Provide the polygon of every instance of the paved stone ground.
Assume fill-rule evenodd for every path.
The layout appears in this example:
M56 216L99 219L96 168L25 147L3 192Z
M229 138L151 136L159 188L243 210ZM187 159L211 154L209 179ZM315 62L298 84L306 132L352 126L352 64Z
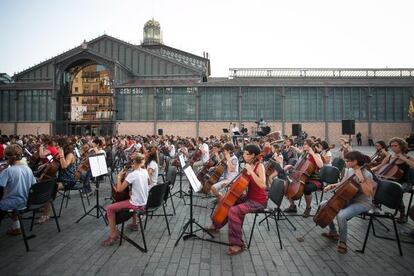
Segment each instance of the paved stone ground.
M280 221L280 227L283 249L280 251L274 221L270 221L271 228L269 232L264 224L256 228L251 248L238 256L230 257L225 254L226 246L199 240L180 241L177 247L173 247L182 227L189 217L189 207L183 203L182 199L174 198L177 214L170 218L171 236L168 235L163 217L155 217L149 221L145 232L149 249L148 253L143 253L127 243L106 248L100 246L100 242L107 237L107 229L102 219L87 217L77 224L75 222L82 214L79 195L74 194L70 200L68 208L63 210L60 220L62 232L57 234L55 223L51 221L43 225L35 225L33 232L37 237L28 241L32 251L26 253L21 237L9 237L4 234L0 234L0 275L221 275L406 275L414 275L414 244L402 244L404 257L399 256L396 242L377 239L371 235L364 255L353 251L361 248L368 222L359 218L353 218L349 223L349 254L343 255L337 254L335 243L326 240L320 236L323 230L317 227L300 243L295 239L314 225L312 218L304 219L298 216L290 218L298 229L294 231L285 221ZM193 215L201 225L209 224L210 210L196 207ZM245 237L249 236L254 216L248 215L244 225ZM110 192L108 180L102 187L101 199L108 196ZM224 227L220 234L215 236L217 240L227 241L227 227ZM135 242L141 243L140 233L125 231ZM411 220L407 225L398 225L400 232L414 228L414 224ZM209 200L196 198L195 203L205 206ZM5 233L8 219L0 227L0 233ZM363 152L372 153L372 148L362 148ZM379 232L392 236L392 232L387 233L377 226ZM392 224L386 220L386 225L392 228ZM174 189L179 187L178 178ZM188 186L187 182L183 181L184 187ZM55 205L61 202L59 197ZM303 211L303 202L299 214ZM169 204L168 211L173 211ZM288 204L284 200L283 207Z

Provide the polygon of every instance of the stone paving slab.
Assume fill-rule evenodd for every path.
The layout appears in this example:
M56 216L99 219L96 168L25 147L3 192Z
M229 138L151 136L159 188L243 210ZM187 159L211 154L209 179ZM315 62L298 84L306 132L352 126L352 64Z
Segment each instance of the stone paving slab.
M225 254L226 246L199 240L180 241L177 247L173 247L183 226L189 217L189 207L179 198L174 198L177 214L169 218L172 236L168 234L163 216L150 219L145 231L149 253L142 253L127 242L123 242L122 246L115 245L107 248L101 247L100 242L107 236L107 229L102 219L87 217L78 223L74 222L83 214L79 195L74 193L71 198L67 209L63 209L59 222L63 231L58 234L54 220L42 225L35 225L33 232L37 237L29 240L30 252L26 253L21 237L9 237L4 234L9 221L5 219L0 227L0 275L414 275L414 244L402 244L403 257L399 256L397 245L394 241L384 241L370 236L365 254L356 253L354 250L361 248L368 223L366 219L354 218L349 221L349 251L347 255L337 254L335 243L321 238L322 228L316 227L301 244L295 239L314 225L311 218L304 219L300 216L289 217L296 227L296 231L285 221L278 221L284 249L280 250L274 221L270 220L270 232L264 223L256 228L250 249L237 256L230 257ZM194 207L194 218L202 225L210 224L210 209ZM245 240L249 238L254 216L248 215L244 224ZM109 181L102 184L101 203L110 194ZM140 233L126 230L126 234L138 243L142 243ZM227 242L227 226L216 236L216 240ZM407 225L398 225L399 231L414 229L414 222L410 221ZM209 200L195 197L193 203L205 206L208 205ZM392 232L387 233L378 224L376 228L380 234L393 236ZM166 211L173 213L170 203ZM370 153L371 148L362 148L365 152ZM392 229L392 223L385 221L386 225ZM55 202L56 206L60 204L60 197ZM188 187L188 182L184 179L184 187ZM303 202L298 213L303 212ZM179 187L178 177L175 190ZM404 198L408 203L408 194ZM284 200L283 207L288 204ZM314 205L313 212L318 207ZM26 221L27 228L30 221Z

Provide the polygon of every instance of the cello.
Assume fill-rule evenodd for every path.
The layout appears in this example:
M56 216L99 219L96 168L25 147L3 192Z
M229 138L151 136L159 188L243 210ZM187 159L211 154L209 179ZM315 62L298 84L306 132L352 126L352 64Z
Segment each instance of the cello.
M404 173L396 164L396 162L400 159L397 157L391 162L383 165L378 171L376 175L379 178L388 180L397 181L404 177Z
M202 192L206 194L207 194L210 192L212 185L213 185L218 182L218 181L223 174L226 167L226 161L227 161L224 157L216 166L208 179L203 185Z
M324 228L331 223L341 209L343 209L347 202L349 202L358 192L360 188L360 184L355 180L355 173L339 183L337 187L333 190L335 193L330 199L320 205L316 213L313 218L314 222L321 227ZM366 164L360 168L362 170L370 164Z
M311 155L307 152L297 163L294 168L292 174L288 178L288 183L285 191L285 195L292 200L296 200L302 197L304 192L304 186L309 177L316 169L316 165L311 162L310 159Z
M230 183L230 187L223 198L217 205L211 217L213 224L217 227L224 225L227 220L229 210L236 202L247 188L249 183L251 179L251 176L247 174L246 168L244 168L234 180ZM253 162L256 166L258 161L261 159L261 154L255 157Z
M111 190L111 195L112 203L118 202L126 200L130 198L130 194L129 193L130 191L129 186L122 191L119 192L115 190L115 188L116 182L115 185L112 185ZM121 182L121 183L125 180L127 173L125 173L131 168L133 161L133 159L130 159L122 171L123 172L125 172L124 177L122 177Z

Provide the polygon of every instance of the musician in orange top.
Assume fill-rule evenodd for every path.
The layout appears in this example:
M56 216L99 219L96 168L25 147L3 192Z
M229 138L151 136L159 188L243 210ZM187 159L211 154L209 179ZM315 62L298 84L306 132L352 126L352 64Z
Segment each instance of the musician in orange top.
M251 144L245 147L243 153L243 157L246 163L245 167L247 174L251 177L248 186L247 194L241 196L234 206L230 207L228 215L228 237L230 245L226 253L229 255L235 255L241 253L245 248L242 231L243 222L246 214L265 208L267 204L267 199L265 171L264 165L259 161L257 160L260 153L260 148L255 145ZM212 225L206 228L212 232L219 231L217 230L225 225Z

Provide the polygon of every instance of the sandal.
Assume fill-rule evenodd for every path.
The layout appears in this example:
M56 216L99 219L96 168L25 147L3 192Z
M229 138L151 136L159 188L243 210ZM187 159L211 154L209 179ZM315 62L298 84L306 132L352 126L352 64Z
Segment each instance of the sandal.
M118 235L113 237L110 236L105 240L101 242L101 245L107 247L107 246L111 246L116 243L119 239L119 236Z
M37 220L37 224L42 224L48 221L49 221L50 217L47 215L43 215Z
M230 246L226 252L227 255L232 256L237 255L241 253L246 249L244 248L246 247L242 246L237 249L234 248L234 246Z
M208 225L210 226L205 227L205 230L210 233L217 233L221 230L217 228L213 225Z
M297 209L296 205L292 205L287 208L283 210L283 212L288 213L297 213Z
M337 250L340 254L346 254L347 252L347 247L346 243L341 241L341 242L338 243Z
M322 236L334 241L335 241L339 240L339 234L338 236L337 232L329 232L327 233L322 233Z
M302 215L303 218L308 218L310 216L311 208L309 207L308 209L307 207Z

